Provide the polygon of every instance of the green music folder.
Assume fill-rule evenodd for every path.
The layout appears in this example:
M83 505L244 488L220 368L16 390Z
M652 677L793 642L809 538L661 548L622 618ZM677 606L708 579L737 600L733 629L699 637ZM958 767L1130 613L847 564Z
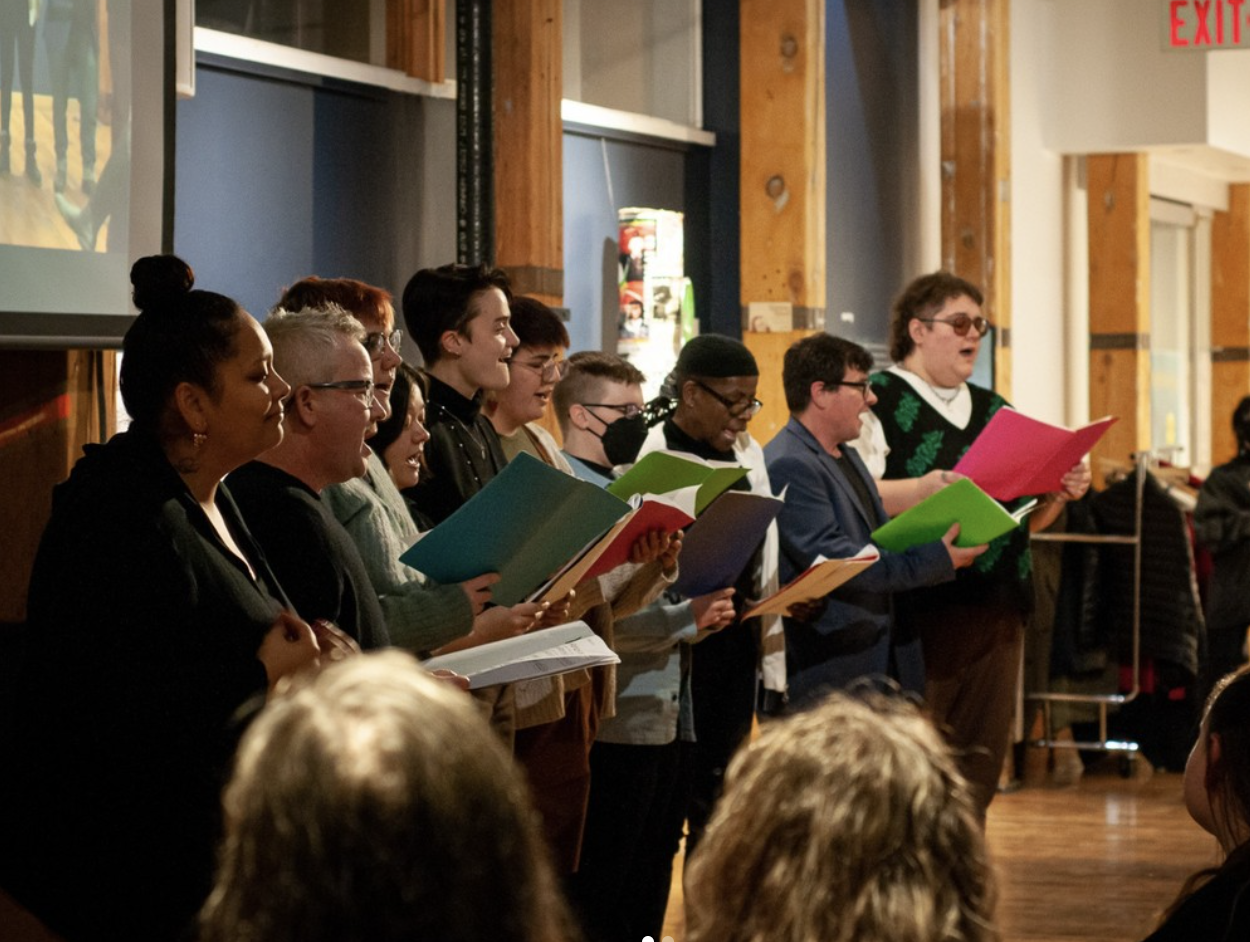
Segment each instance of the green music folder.
M871 538L878 547L895 552L902 552L911 547L940 540L955 522L962 526L955 544L960 547L971 547L987 543L1017 527L1023 518L1036 507L1036 500L1031 500L1013 512L988 495L969 479L963 478L949 485L896 517L872 533Z

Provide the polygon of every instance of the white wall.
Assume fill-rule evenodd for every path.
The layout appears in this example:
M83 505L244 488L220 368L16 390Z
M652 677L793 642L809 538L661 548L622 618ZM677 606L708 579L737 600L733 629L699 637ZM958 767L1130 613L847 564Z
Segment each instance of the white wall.
M1054 72L1052 57L1058 38L1056 26L1046 4L1031 0L1014 0L1011 6L1010 92L1011 100L1011 220L1012 400L1017 409L1040 419L1066 425L1085 405L1069 402L1069 372L1087 372L1087 358L1073 363L1066 346L1068 315L1067 269L1065 262L1065 177L1063 156L1045 146L1043 120Z

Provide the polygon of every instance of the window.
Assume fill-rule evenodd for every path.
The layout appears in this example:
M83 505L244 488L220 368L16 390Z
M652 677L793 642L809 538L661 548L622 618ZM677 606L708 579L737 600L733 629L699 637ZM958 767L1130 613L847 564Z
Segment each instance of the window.
M196 0L196 25L345 59L385 66L385 0Z

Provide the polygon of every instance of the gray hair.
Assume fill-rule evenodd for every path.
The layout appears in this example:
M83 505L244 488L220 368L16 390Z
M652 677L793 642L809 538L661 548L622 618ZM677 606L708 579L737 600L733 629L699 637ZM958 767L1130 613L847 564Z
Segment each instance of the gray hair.
M275 370L294 388L322 380L324 371L344 336L359 343L363 342L366 332L360 322L340 306L328 303L324 305L293 312L280 308L273 309L263 325L273 347Z

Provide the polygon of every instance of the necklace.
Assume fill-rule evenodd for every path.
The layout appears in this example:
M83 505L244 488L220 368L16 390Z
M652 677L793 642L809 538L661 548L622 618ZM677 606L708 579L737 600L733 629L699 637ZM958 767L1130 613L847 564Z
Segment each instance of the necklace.
M909 369L908 372L925 384L937 400L945 407L949 409L958 397L963 388L962 384L954 388L939 387L934 385L918 372Z
M949 407L959 395L962 387L957 387L953 389L946 389L942 387L937 387L925 380L923 380L933 394L944 406ZM945 396L943 390L947 393Z
M466 437L476 445L481 458L485 459L487 455L487 445L469 426L442 403L434 402L432 404L444 415L451 419L463 432ZM460 446L463 450L463 442Z

